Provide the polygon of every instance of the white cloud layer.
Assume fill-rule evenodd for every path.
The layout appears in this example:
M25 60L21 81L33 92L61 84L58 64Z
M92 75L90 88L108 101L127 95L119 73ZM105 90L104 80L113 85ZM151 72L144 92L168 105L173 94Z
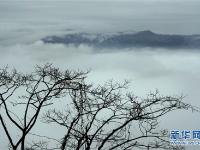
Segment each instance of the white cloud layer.
M64 69L64 68L85 70L92 69L88 79L96 84L112 78L118 81L125 79L132 79L131 89L136 95L143 96L149 92L159 89L162 94L174 95L178 95L182 94L186 95L185 101L196 106L200 106L199 98L200 80L200 50L184 50L148 49L150 48L140 49L117 49L112 51L104 49L100 52L82 44L78 47L70 46L67 47L61 44L44 44L39 40L47 35L62 34L73 32L107 32L136 31L149 29L159 33L168 33L191 34L200 33L200 20L198 19L200 15L200 1L196 0L177 0L173 1L163 0L150 0L118 2L111 1L107 2L75 1L54 1L47 3L43 0L39 1L11 1L0 1L0 68L7 65L18 69L23 72L30 72L36 64L43 64L49 62ZM177 112L168 116L167 121L163 118L162 126L171 129L199 129L200 119L198 115L184 112ZM0 149L5 148L5 138L0 135Z

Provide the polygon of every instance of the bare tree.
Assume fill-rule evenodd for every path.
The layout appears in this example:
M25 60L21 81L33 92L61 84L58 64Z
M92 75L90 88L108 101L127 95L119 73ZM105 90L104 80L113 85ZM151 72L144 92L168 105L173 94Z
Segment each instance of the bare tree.
M129 150L134 148L139 149L183 149L183 147L170 145L167 130L158 130L158 119L170 112L179 109L185 109L198 110L190 105L182 102L183 97L160 96L158 92L150 93L146 99L139 98L130 93L126 92L128 83L120 84L109 82L104 85L96 87L97 88L91 86L85 87L77 91L72 90L70 93L72 100L65 112L58 111L54 109L47 112L44 118L49 123L55 123L66 128L66 132L62 139L60 149L65 150L71 149L78 150L118 150L118 149Z
M11 147L14 150L21 148L21 150L25 150L25 140L27 135L36 123L41 112L41 110L48 106L53 104L56 99L63 97L71 90L79 89L85 77L86 73L80 72L76 72L66 71L62 72L57 68L52 67L50 64L48 64L42 67L36 66L35 71L30 74L26 74L19 73L15 70L9 72L7 68L1 69L0 72L0 121L8 139ZM12 128L16 127L21 133L18 140L14 141L14 139L9 131L9 125L12 124ZM20 110L20 116L17 115L15 111L17 111L17 106Z
M111 82L107 82L102 87L84 83L88 72L61 71L48 64L42 67L37 66L34 72L26 75L19 73L15 70L9 73L7 68L0 70L0 121L9 141L11 149L15 150L20 149L34 150L38 149L83 150L109 150L120 149L127 150L134 149L183 149L183 147L175 146L170 145L167 130L162 130L158 128L158 119L169 112L180 109L189 109L197 111L198 109L186 103L182 102L183 97L160 96L158 92L151 93L145 98L140 98L127 91L128 85L127 80L122 84ZM36 123L43 110L47 112L41 117L45 123L52 124L65 128L65 133L61 135L62 139L56 139L60 145L52 149L48 147L48 143L44 141L31 143L31 147L27 145L26 138ZM53 105L56 100L64 97L68 97L62 101L66 106L65 112L60 109L45 109ZM8 121L20 131L20 137L15 141L10 132ZM20 114L16 113L16 108L20 108ZM50 136L44 138L52 139ZM44 137L38 134L37 136Z

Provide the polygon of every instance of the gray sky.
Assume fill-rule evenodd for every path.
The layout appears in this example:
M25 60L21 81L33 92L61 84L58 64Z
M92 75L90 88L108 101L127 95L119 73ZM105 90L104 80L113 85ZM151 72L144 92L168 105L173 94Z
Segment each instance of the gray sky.
M162 94L173 95L178 95L182 94L186 95L185 101L195 105L200 106L199 96L200 80L200 54L199 50L187 50L181 51L162 49L153 50L148 48L142 49L131 49L132 51L117 50L117 52L94 53L93 48L83 45L77 47L69 46L67 47L61 44L44 44L39 40L47 35L62 34L73 32L105 33L112 32L150 30L158 33L177 34L200 34L200 0L160 0L104 1L96 0L95 2L79 0L73 1L49 1L45 0L31 1L0 0L0 67L7 65L14 67L24 72L31 71L34 65L39 64L43 64L47 62L51 62L62 68L79 69L83 70L88 69L93 69L88 78L92 82L99 83L112 78L118 81L125 79L132 79L131 89L136 95L143 96L149 92L158 89ZM198 114L187 113L183 112L168 115L167 121L161 122L162 127L173 129L199 129L200 118ZM6 139L0 135L0 149Z
M28 36L32 35L32 38L38 39L38 37L51 32L62 32L71 29L77 31L100 32L132 31L146 30L148 29L160 33L169 33L192 34L200 33L199 29L200 23L200 10L199 12L200 4L199 0L177 0L173 1L167 0L144 0L122 1L101 1L97 0L97 2L80 0L70 1L52 1L47 0L27 1L17 1L13 0L11 1L0 0L0 31L1 33L0 38L5 42L6 38L16 40L16 36L22 35L23 36Z

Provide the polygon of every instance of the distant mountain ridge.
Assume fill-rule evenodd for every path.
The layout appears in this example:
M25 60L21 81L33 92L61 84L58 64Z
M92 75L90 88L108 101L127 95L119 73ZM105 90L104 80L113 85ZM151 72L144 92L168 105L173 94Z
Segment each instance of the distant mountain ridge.
M61 43L67 45L73 45L78 46L82 44L84 44L98 48L121 48L142 47L140 48L146 47L169 48L173 49L174 48L200 48L200 35L188 35L158 34L148 30L143 31L126 33L106 34L95 34L81 33L77 33L67 34L63 36L47 36L41 40L45 43Z

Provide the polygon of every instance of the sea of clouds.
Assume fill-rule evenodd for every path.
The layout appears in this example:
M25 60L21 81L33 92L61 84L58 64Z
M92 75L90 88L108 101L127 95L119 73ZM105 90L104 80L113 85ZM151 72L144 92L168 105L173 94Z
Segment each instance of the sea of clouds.
M149 48L142 48L114 49L110 50L106 48L100 51L86 45L74 46L68 46L61 44L46 44L39 40L46 36L51 35L60 35L75 32L92 32L99 33L137 31L149 29L159 33L195 34L200 33L198 26L200 25L200 20L197 19L200 14L198 10L200 3L194 0L181 2L177 0L171 3L167 1L155 2L153 0L150 2L144 1L122 2L114 2L110 1L106 3L102 2L76 1L78 2L64 1L57 2L43 1L32 2L18 1L12 2L0 1L0 68L7 66L11 68L15 68L22 72L29 72L33 71L35 65L42 65L46 63L52 63L62 69L83 70L90 70L87 81L96 84L101 84L110 79L121 82L125 79L131 80L130 90L140 97L144 97L151 91L159 90L161 94L174 96L181 95L185 95L184 101L199 107L200 105L199 97L200 81L200 51L196 49L172 50L159 48L155 49ZM199 129L200 118L198 113L184 112L180 111L167 116L167 121L164 117L161 122L161 128L176 129ZM0 130L0 149L5 146L6 138ZM49 131L35 128L33 132L39 130L45 134ZM59 130L55 136L59 136ZM40 124L40 128L47 128L42 126Z

